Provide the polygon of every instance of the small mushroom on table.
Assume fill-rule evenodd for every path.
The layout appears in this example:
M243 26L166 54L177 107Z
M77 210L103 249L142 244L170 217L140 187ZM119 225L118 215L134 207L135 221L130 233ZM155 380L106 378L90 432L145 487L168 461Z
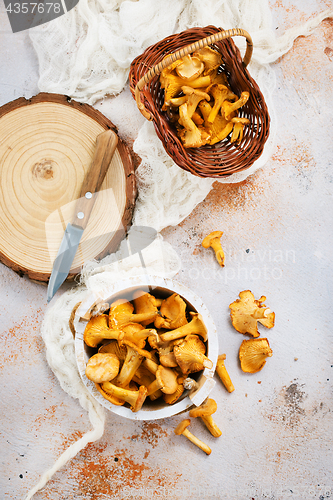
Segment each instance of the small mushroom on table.
M220 239L224 232L220 231L215 231L206 236L202 242L202 246L205 248L210 248L210 247L214 250L216 258L220 266L223 267L225 263L225 255L221 245Z
M218 427L211 415L215 413L217 409L217 405L214 399L208 398L204 403L197 407L189 411L189 416L195 418L200 417L203 421L210 432L214 437L218 437L222 435L222 431Z
M233 392L235 388L232 382L225 366L224 362L226 358L226 354L222 354L218 356L218 358L216 366L216 371L225 387L229 393Z
M175 435L182 435L189 439L189 440L203 451L208 455L212 454L211 453L211 450L209 446L192 434L187 428L190 425L191 421L190 419L185 419L178 424L174 431Z
M259 337L257 322L268 328L273 328L275 321L275 313L265 306L264 302L266 299L265 295L259 298L261 299L255 300L254 296L250 290L245 290L239 293L240 298L229 305L232 324L237 331L244 334L249 334L255 337Z
M255 339L244 340L241 345L239 351L239 356L241 367L244 372L252 373L256 373L262 369L266 362L266 358L272 356L273 352L268 342L267 338L253 338Z

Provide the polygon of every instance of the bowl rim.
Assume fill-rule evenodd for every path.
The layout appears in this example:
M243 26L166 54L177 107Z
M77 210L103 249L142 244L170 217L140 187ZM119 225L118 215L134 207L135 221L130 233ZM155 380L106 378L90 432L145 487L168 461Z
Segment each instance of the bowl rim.
M149 275L145 275L127 278L112 284L100 290L97 294L92 291L86 299L81 303L76 312L74 321L75 335L75 354L77 366L81 379L90 394L103 406L112 412L132 420L154 420L169 417L187 411L194 403L197 407L206 399L215 384L213 377L215 371L218 353L218 340L216 326L207 308L199 296L183 284L173 279ZM205 368L200 376L204 381L202 385L195 393L195 398L191 398L187 395L180 402L154 410L148 410L142 409L134 413L128 407L115 405L105 399L96 388L94 383L85 376L86 360L86 354L84 346L83 335L87 321L79 321L96 302L103 302L122 292L150 286L156 288L164 288L183 297L202 315L208 331L207 355L214 365L211 369Z

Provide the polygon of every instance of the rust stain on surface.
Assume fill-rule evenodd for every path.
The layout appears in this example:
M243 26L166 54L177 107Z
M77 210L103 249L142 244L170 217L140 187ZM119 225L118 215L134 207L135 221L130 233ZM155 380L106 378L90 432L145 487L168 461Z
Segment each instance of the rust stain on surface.
M141 428L141 434L136 434L132 435L129 439L134 440L139 440L148 444L153 448L154 448L158 445L160 438L167 437L168 433L158 424L155 422L143 422Z
M56 419L56 413L58 408L64 405L61 403L57 405L52 405L47 408L43 409L43 414L38 416L34 421L34 429L38 429L47 421L51 421Z
M0 369L3 369L7 365L14 363L20 358L25 358L32 359L32 355L43 351L44 345L42 340L39 335L40 325L43 313L42 309L39 309L30 316L26 316L20 323L14 324L12 328L2 333L2 355L0 361Z
M87 500L99 500L103 498L110 498L120 500L132 496L139 500L147 498L147 488L152 495L154 490L174 487L182 474L169 471L165 466L162 470L154 464L150 464L131 454L129 450L122 448L116 448L110 456L110 443L94 443L89 445L74 458L67 466L67 474L71 478L67 480L67 488L70 484L71 498L83 498ZM44 498L49 499L58 498L61 489L65 487L63 477L58 475L49 482L44 491Z

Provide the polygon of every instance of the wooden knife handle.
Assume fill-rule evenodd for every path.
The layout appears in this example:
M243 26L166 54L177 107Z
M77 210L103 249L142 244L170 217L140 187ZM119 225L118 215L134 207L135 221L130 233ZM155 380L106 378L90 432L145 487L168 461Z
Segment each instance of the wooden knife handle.
M88 223L89 217L95 202L96 196L93 195L99 191L109 166L118 142L118 137L115 132L111 130L102 133L97 137L94 155L89 169L84 178L79 198L75 208L75 215L72 224L85 229Z

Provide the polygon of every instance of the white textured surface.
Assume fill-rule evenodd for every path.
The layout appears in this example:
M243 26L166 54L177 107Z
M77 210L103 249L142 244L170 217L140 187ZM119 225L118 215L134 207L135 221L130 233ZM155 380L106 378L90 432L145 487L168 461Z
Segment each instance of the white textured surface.
M219 406L215 419L223 432L221 439L210 437L200 421L192 421L193 432L212 447L212 455L207 457L184 439L173 434L173 429L183 416L152 423L127 422L116 415L108 415L105 434L99 442L89 446L59 472L44 490L35 495L36 500L129 498L149 499L155 490L155 498L256 500L319 499L333 498L332 467L332 389L333 371L331 314L332 279L332 148L333 21L324 21L311 37L297 39L293 49L276 64L277 86L274 98L278 120L277 146L273 156L264 169L237 185L216 185L203 203L179 226L165 230L164 237L179 251L183 268L176 278L202 297L218 328L221 351L227 354L226 364L237 390L228 395L218 380L212 394ZM39 330L46 306L46 288L30 282L0 265L2 354L0 363L1 383L1 458L3 463L0 486L1 498L21 500L46 469L52 466L58 455L88 429L88 418L77 402L62 391L47 364ZM238 348L244 337L233 330L228 315L228 304L237 298L239 291L251 288L257 299L262 293L268 297L266 303L276 314L276 325L271 331L261 328L262 336L267 336L274 353L260 373L251 376L242 373L237 362ZM26 33L11 35L0 3L0 105L23 95L27 97L37 92L38 67ZM118 126L122 136L132 140L143 121L127 91L113 100L105 100L100 108ZM279 32L303 21L333 4L327 1L272 2L274 21ZM214 228L224 231L222 239L226 252L226 267L219 270L211 253L200 246L202 237Z

